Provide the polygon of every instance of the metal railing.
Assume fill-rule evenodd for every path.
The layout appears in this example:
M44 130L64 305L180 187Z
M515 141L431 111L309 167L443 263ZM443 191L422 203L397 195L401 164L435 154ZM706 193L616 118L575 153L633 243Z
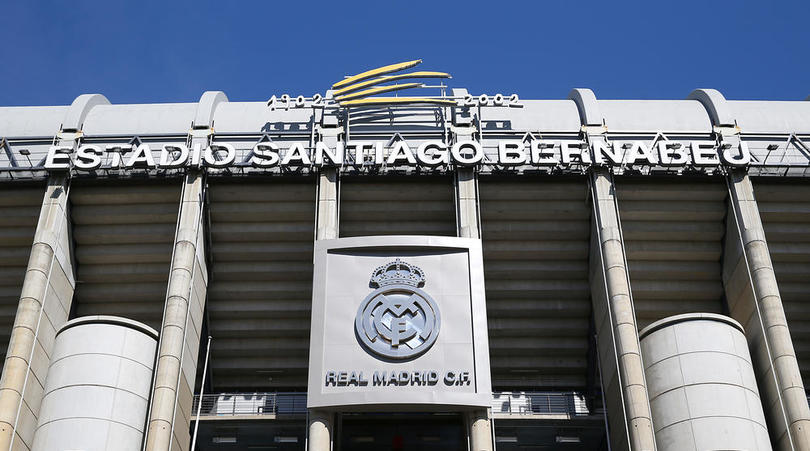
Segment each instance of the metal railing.
M306 394L290 392L272 392L270 393L232 393L204 394L202 400L201 417L232 416L268 415L285 415L306 414ZM192 411L196 413L200 399L200 395L195 395Z
M586 416L590 414L584 398L581 394L573 392L493 392L492 409L493 414L530 416L531 415L556 416L570 417L579 416Z
M293 392L268 392L266 393L224 393L203 395L202 399L201 418L267 415L297 415L306 414L306 394ZM575 392L494 392L491 405L493 414L499 415L544 416L566 417L585 416L590 414L582 395ZM200 397L195 395L192 412L196 412Z

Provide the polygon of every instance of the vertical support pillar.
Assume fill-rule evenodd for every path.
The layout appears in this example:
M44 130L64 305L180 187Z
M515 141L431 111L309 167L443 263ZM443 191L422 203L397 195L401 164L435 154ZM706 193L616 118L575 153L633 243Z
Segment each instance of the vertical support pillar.
M655 450L656 448L649 401L627 268L615 196L615 188L611 174L605 168L593 168L590 179L593 207L590 274L594 317L602 374L602 388L605 393L610 429L610 438L613 450Z
M458 237L481 239L479 212L478 185L477 175L474 167L457 167L455 171L455 181L457 233ZM488 409L480 409L465 414L465 420L471 451L490 451L494 450L493 437L493 426ZM472 116L459 110L454 110L453 120L455 141L471 140L475 132ZM453 96L462 96L466 94L466 90L454 89Z
M479 228L477 187L477 179L473 168L463 167L456 170L457 215L458 229L458 236L468 238L480 238L481 234Z
M184 179L180 208L175 237L167 291L160 334L144 449L150 451L188 450L190 445L190 435L189 431L192 408L208 281L203 214L206 186L205 171L190 167ZM214 132L214 112L219 104L229 101L222 91L207 91L200 97L189 137L190 146L208 147Z
M75 287L68 230L69 220L67 211L69 176L65 173L51 175L44 198L26 273L0 382L0 450L27 450L31 447L36 426L51 354L57 330L67 321Z
M457 167L455 173L455 181L457 232L458 237L481 239L477 177L474 167ZM488 409L479 409L465 414L465 420L471 451L490 451L494 450L493 441L493 428ZM463 114L459 111L454 111L453 122L456 141L468 140L472 139L475 131L472 116ZM466 94L466 90L453 89L453 96L462 96Z
M810 412L799 367L793 346L751 181L745 171L731 170L728 176L729 196L729 207L723 267L723 279L731 316L744 325L749 348L751 352L772 442L781 450L810 450Z
M318 182L317 226L316 235L316 239L331 239L338 238L338 169L334 167L323 167L320 171Z
M457 231L459 237L481 239L481 234L479 216L478 190L476 173L474 167L457 167L455 173L455 180ZM456 142L472 140L476 130L472 113L461 109L453 108L452 113L453 135ZM468 94L466 89L453 88L452 93L453 97L462 97Z
M339 237L339 166L322 165L318 177L316 215L316 240L334 239ZM308 409L307 451L331 451L334 427L333 423L334 413L316 409ZM320 116L315 118L318 122L311 145L315 145L314 140L316 136L328 146L334 149L338 141L338 135L343 131L338 125L338 119L335 115L322 112Z
M0 381L0 451L30 449L38 419L44 384L57 331L68 319L75 287L69 231L70 223L68 208L69 172L50 174L42 206L7 352ZM56 142L69 153L76 149L82 137L81 132L85 118L93 107L110 103L104 96L97 94L83 94L74 99L63 120Z
M185 178L163 317L147 432L146 449L150 451L187 450L189 446L189 428L205 300L207 288L207 275L202 224L204 199L204 173L197 171L190 171Z
M307 451L330 451L332 443L333 419L333 414L325 411L310 408L308 416L308 428Z
M468 432L470 445L470 451L494 451L493 443L492 424L488 410L484 409L480 409L471 412L466 415Z
M338 238L339 234L339 167L325 163L320 169L317 191L318 192L317 209L316 240ZM313 117L313 132L311 146L315 146L314 138L317 138L331 148L338 148L338 138L345 130L339 126L339 121L334 112L328 112L320 110ZM344 161L347 157L344 152L342 157Z

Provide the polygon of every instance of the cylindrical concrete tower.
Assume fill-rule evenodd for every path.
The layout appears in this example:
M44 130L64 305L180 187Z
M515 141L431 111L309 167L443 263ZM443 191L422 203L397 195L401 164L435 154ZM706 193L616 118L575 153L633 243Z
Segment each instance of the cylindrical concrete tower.
M653 323L639 333L658 451L677 451L719 449L743 449L759 451L772 450L749 351L742 326L731 318L717 314L696 313L673 316Z
M88 316L69 321L57 332L32 450L37 451L53 451L69 449L91 451L102 450L140 451L146 420L158 335L156 331L143 324L122 318L107 316Z

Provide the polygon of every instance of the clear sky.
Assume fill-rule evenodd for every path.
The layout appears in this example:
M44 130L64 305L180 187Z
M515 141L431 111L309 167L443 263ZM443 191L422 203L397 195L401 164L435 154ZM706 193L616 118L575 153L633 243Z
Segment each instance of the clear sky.
M0 49L0 106L69 104L80 93L102 93L113 103L196 102L205 90L224 90L231 101L262 101L274 94L308 95L324 92L331 83L347 75L394 62L420 58L425 61L418 69L448 71L454 76L449 85L468 88L472 94L518 93L521 98L565 98L572 87L591 87L599 98L680 99L696 88L717 88L729 99L801 100L810 95L810 1L745 1L688 0L672 2L495 1L314 1L310 0L190 2L180 1L8 1L1 4Z

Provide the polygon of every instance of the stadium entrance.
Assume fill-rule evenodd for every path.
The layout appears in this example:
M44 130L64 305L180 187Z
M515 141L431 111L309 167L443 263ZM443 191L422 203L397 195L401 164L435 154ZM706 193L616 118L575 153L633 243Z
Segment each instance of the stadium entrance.
M462 414L343 414L338 416L336 444L340 443L337 451L381 451L385 450L396 451L461 451L467 449L466 436Z

